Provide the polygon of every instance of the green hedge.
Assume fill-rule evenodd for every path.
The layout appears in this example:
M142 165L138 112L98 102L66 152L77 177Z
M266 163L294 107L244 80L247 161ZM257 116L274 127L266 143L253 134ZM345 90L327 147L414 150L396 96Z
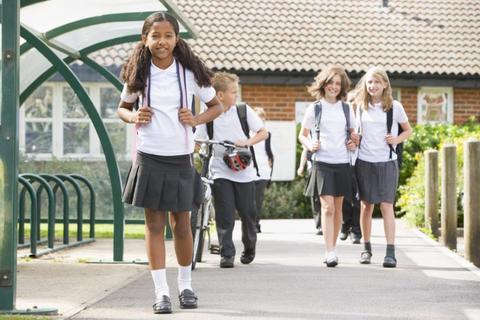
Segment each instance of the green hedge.
M423 227L424 223L424 179L425 169L423 152L429 149L433 149L440 150L443 144L454 143L457 147L457 194L458 216L458 227L463 226L463 209L462 205L463 187L463 143L470 138L480 139L480 124L470 121L464 125L417 125L414 130L414 134L405 145L405 151L410 150L403 155L408 158L408 162L404 172L402 169L403 178L405 183L400 186L399 192L399 196L397 204L405 215L405 219L411 224L416 226ZM439 200L439 209L440 207L440 198Z

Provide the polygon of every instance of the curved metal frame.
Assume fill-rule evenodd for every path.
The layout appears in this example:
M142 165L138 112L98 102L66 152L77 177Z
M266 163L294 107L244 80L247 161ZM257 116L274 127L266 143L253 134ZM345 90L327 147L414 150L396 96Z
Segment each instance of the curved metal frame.
M114 261L123 261L124 218L124 208L121 199L121 180L120 173L116 159L110 139L102 120L86 91L76 76L68 66L36 35L22 26L20 30L22 37L29 42L52 63L52 64L62 75L76 93L79 99L82 103L91 120L98 135L103 148L112 187L112 193L114 209L114 217L116 217L114 223Z
M70 174L69 176L73 178L83 182L87 187L89 189L90 197L90 215L89 220L90 224L89 237L91 238L95 238L95 221L96 197L93 186L90 181L83 176L78 174Z

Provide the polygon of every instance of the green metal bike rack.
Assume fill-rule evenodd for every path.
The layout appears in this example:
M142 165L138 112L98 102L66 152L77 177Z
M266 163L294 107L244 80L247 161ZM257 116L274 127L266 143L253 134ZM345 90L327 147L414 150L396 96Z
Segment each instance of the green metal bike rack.
M70 174L69 176L73 178L83 182L87 187L89 189L90 197L90 219L89 217L90 226L89 237L91 238L95 238L95 228L96 206L96 197L93 186L89 180L83 176L82 176L78 174Z
M37 199L36 192L33 186L27 179L22 177L18 177L19 182L22 184L23 188L25 188L29 194L31 200L31 204L30 233L30 252L33 257L37 254L37 228L38 220Z
M59 188L62 192L63 198L63 244L68 246L69 242L69 197L67 189L63 181L54 175L50 174L45 174L43 173L39 175L46 180L50 182L54 182L53 193L56 198L56 193Z
M55 176L64 181L68 181L74 188L77 196L77 241L80 242L83 240L83 199L80 186L77 182L76 180L69 176L64 174L56 174Z
M54 245L55 237L55 211L56 203L52 188L46 180L40 176L35 174L28 173L26 174L21 174L20 176L27 179L31 182L35 181L41 183L37 190L37 215L38 219L37 224L37 241L40 240L41 210L41 195L44 188L47 192L48 200L48 229L47 233L48 243L48 248L53 249Z

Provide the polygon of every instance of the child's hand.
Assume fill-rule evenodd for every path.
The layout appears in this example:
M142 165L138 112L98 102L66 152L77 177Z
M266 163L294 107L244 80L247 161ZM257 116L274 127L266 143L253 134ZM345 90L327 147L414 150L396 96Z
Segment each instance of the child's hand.
M320 141L316 140L318 141L313 141L310 146L310 150L308 151L314 152L318 151L320 148Z
M304 172L303 168L298 168L297 171L297 175L301 177L302 177Z
M179 111L179 120L182 124L192 126L190 127L195 127L197 124L195 117L190 110L191 109L185 108L180 108Z
M398 137L395 137L389 134L388 133L385 137L385 139L388 144L395 145L399 143Z
M132 122L136 124L147 124L151 122L151 118L153 113L151 108L147 106L143 106L138 109L138 111L134 114L133 119L133 121Z
M237 147L241 147L248 148L250 145L248 141L249 140L238 140L234 142Z
M359 145L360 144L361 136L359 133L353 132L351 134L351 141L357 145Z
M348 150L350 151L354 151L356 149L356 145L352 140L348 140L346 144Z

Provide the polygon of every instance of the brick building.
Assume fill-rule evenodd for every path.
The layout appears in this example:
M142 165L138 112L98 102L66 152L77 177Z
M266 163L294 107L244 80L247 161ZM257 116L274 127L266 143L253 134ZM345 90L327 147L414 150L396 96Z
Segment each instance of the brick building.
M370 66L382 66L389 73L395 96L404 106L411 122L439 122L462 123L473 115L478 121L480 114L480 32L480 2L471 0L340 0L336 1L320 0L172 0L183 14L198 30L198 38L188 40L195 52L214 70L222 70L239 74L241 82L241 100L253 105L266 108L269 129L275 132L277 148L286 155L295 147L295 121L312 99L305 88L319 70L330 64L342 64L355 84ZM119 137L128 143L119 151L128 158L129 131L122 131L115 114L118 95L105 81L79 64L75 69L102 108L102 114ZM102 50L91 55L95 60L118 74L121 66L134 44L126 44ZM56 83L61 78L53 78L47 85L51 85L51 92L40 96L63 94L64 105L72 104L74 99ZM20 141L27 153L34 151L28 146L29 114L22 113L24 125ZM69 151L70 156L78 151L101 155L97 144L91 139L90 146L80 145L77 149ZM285 163L288 173L279 180L293 179L295 158L289 155ZM59 158L66 154L61 146L57 146ZM35 97L25 104L34 102Z

